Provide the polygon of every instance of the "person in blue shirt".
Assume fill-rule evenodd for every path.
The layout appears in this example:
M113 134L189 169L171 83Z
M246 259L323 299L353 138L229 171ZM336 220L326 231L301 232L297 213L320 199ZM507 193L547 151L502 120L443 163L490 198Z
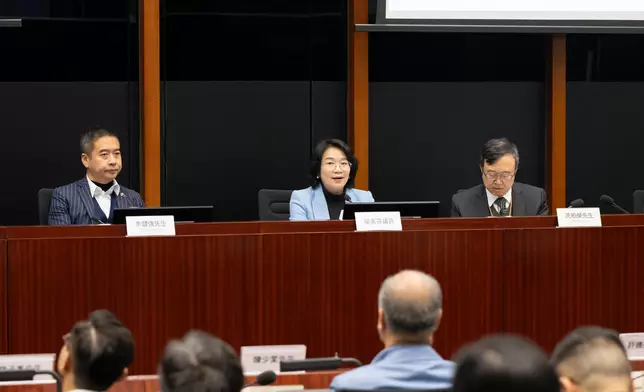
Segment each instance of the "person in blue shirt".
M392 389L427 390L446 389L451 387L455 369L454 363L444 359L432 348L433 336L437 329L442 317L442 295L439 283L431 276L420 271L404 270L384 280L380 290L377 328L381 340L385 347L369 364L336 376L332 381L330 388L336 390L354 389L363 390Z

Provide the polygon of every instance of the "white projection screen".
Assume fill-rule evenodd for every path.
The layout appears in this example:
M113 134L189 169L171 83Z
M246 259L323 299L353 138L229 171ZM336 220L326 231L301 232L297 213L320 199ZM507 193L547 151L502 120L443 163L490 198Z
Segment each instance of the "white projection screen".
M492 29L502 31L506 29L513 31L530 30L536 32L599 32L644 33L644 0L378 0L377 25L399 26L401 30L431 30L446 31L460 28L480 30Z

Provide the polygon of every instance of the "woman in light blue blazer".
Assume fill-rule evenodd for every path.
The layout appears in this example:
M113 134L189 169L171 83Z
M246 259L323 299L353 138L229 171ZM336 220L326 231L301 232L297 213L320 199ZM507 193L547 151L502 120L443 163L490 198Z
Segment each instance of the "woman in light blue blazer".
M293 191L290 201L290 220L294 221L317 220L338 220L346 202L373 202L374 198L369 191L358 190L353 187L358 168L358 163L357 159L347 144L340 140L334 139L328 139L319 143L315 149L310 172L313 182L309 188Z

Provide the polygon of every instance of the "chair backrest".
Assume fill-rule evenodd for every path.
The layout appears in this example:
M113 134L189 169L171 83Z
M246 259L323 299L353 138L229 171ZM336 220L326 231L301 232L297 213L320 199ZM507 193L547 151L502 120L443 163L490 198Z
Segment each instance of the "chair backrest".
M258 192L258 197L259 217L261 221L272 221L289 220L290 212L289 204L291 195L293 191L291 190L283 190L263 189Z
M635 190L633 194L633 213L637 214L642 213L644 213L644 190Z
M38 199L39 221L40 225L48 225L48 218L50 205L54 189L48 188L43 188L38 191Z

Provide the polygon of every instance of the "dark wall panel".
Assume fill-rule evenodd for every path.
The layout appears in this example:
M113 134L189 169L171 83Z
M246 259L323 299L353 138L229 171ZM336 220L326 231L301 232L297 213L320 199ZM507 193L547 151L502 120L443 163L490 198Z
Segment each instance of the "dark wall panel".
M164 188L167 205L215 205L220 220L258 220L257 203L257 191L262 188L293 189L307 186L307 177L311 142L309 101L310 91L309 82L165 82L165 175Z
M347 120L347 90L346 82L318 82L314 81L312 84L311 107L311 120L312 124L311 131L312 136L311 138L312 144L311 149L321 140L328 138L337 138L343 140L347 140L347 134L346 130Z
M129 142L132 121L130 84L126 82L68 82L52 83L42 82L30 83L26 82L12 83L0 83L0 121L5 149L0 159L3 169L3 182L10 187L0 193L0 225L38 224L37 193L40 188L55 187L81 179L85 172L80 160L79 136L93 126L99 125L116 132L120 137L123 151L124 169L117 180L124 185L138 190L138 184L130 184L130 179L138 164L129 158L138 159L138 152L131 151Z
M451 196L459 189L468 188L482 182L478 167L480 147L489 138L506 136L517 143L520 151L521 165L516 180L544 187L544 160L545 148L543 83L534 82L467 82L459 83L423 82L415 83L393 82L371 82L370 90L370 188L378 201L409 200L438 200L442 203L441 214L448 215L451 204Z
M641 171L644 166L644 155L642 151L644 140L644 84L640 82L617 83L609 82L569 82L567 101L567 199L583 198L588 206L599 206L599 196L606 194L612 196L617 203L628 210L632 211L632 192L637 189L644 189L644 176ZM618 213L611 207L602 207L603 213Z

